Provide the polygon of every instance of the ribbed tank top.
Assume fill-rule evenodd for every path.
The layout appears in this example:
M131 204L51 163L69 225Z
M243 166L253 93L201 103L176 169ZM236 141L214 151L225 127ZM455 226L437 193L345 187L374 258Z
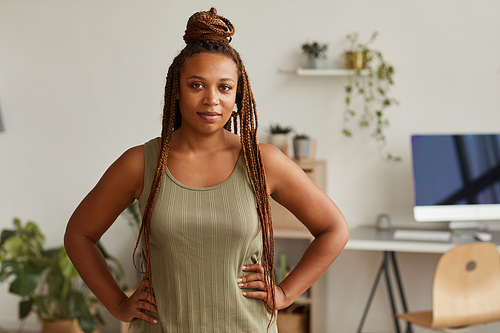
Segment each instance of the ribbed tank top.
M237 283L237 278L250 273L241 271L244 264L261 263L262 247L262 239L255 198L247 173L244 159L241 154L234 169L226 180L215 186L204 188L198 188L184 185L175 179L167 169L161 185L153 212L150 231L154 294L157 302L159 323L151 325L151 333L208 332L226 332L237 333L255 332L262 333L267 331L270 315L262 300L244 297ZM142 214L146 204L155 172L159 154L159 143L157 138L145 143L145 160L144 188L139 200L139 206ZM131 331L139 333L149 332L149 324L136 318L131 326ZM268 332L275 333L277 330L274 323Z

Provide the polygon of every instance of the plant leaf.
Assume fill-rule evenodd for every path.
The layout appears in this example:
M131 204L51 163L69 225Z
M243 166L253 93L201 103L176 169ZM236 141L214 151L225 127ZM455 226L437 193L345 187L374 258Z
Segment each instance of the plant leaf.
M32 309L33 303L33 299L31 298L27 299L29 300L21 301L19 304L19 319L23 319L27 316L28 316Z
M13 221L14 226L16 226L16 228L18 231L21 227L21 222L19 218L15 218Z
M37 286L38 282L38 276L26 275L22 276L24 277L17 277L11 284L9 290L9 292L18 295L22 297L27 296L32 293L33 293Z
M15 235L16 232L13 230L3 230L0 237L0 245L4 243L7 239L14 235Z
M3 249L5 253L5 258L8 255L9 258L16 258L27 254L24 250L24 243L20 236L18 235L14 235L6 239L6 240L3 244Z
M10 284L9 292L13 293L22 297L30 295L34 292L38 285L40 278L41 272L28 261L17 263L17 268L13 264L12 266L14 269L14 274L17 275L13 282Z
M361 120L360 122L359 120L359 125L361 128L365 128L369 126L369 122L366 120Z
M68 308L70 317L70 319L78 318L79 325L85 333L92 333L98 327L92 315L89 311L87 302L85 302L81 294L72 294L70 300Z
M1 282L5 281L8 277L14 274L18 275L19 269L19 264L17 261L13 260L5 260L1 262L0 277L0 282Z
M352 137L352 132L348 129L344 128L343 130L342 128L342 134L347 137Z

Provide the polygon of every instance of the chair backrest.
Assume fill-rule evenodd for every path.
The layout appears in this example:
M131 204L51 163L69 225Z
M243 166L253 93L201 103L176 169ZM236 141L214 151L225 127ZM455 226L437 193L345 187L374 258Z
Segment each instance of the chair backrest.
M487 242L475 242L457 246L442 255L436 267L433 284L433 327L459 327L500 320L500 255L495 244Z

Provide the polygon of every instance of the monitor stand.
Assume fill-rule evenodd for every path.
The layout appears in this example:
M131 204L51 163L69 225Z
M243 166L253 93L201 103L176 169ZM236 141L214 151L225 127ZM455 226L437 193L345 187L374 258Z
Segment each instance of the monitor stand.
M481 229L482 226L479 221L450 221L448 226L450 230L454 230L473 229Z
M492 235L490 232L488 227L478 221L450 221L449 224L449 230L457 234L467 235L472 235L474 240L488 242L492 240Z

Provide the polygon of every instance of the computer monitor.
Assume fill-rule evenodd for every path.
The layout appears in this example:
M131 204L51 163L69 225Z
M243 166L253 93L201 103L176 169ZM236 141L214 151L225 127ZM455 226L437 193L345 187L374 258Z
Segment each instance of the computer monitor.
M414 189L415 194L414 217L416 221L422 222L445 221L453 222L458 221L469 221L500 220L500 134L457 134L453 135L415 135L411 137Z

